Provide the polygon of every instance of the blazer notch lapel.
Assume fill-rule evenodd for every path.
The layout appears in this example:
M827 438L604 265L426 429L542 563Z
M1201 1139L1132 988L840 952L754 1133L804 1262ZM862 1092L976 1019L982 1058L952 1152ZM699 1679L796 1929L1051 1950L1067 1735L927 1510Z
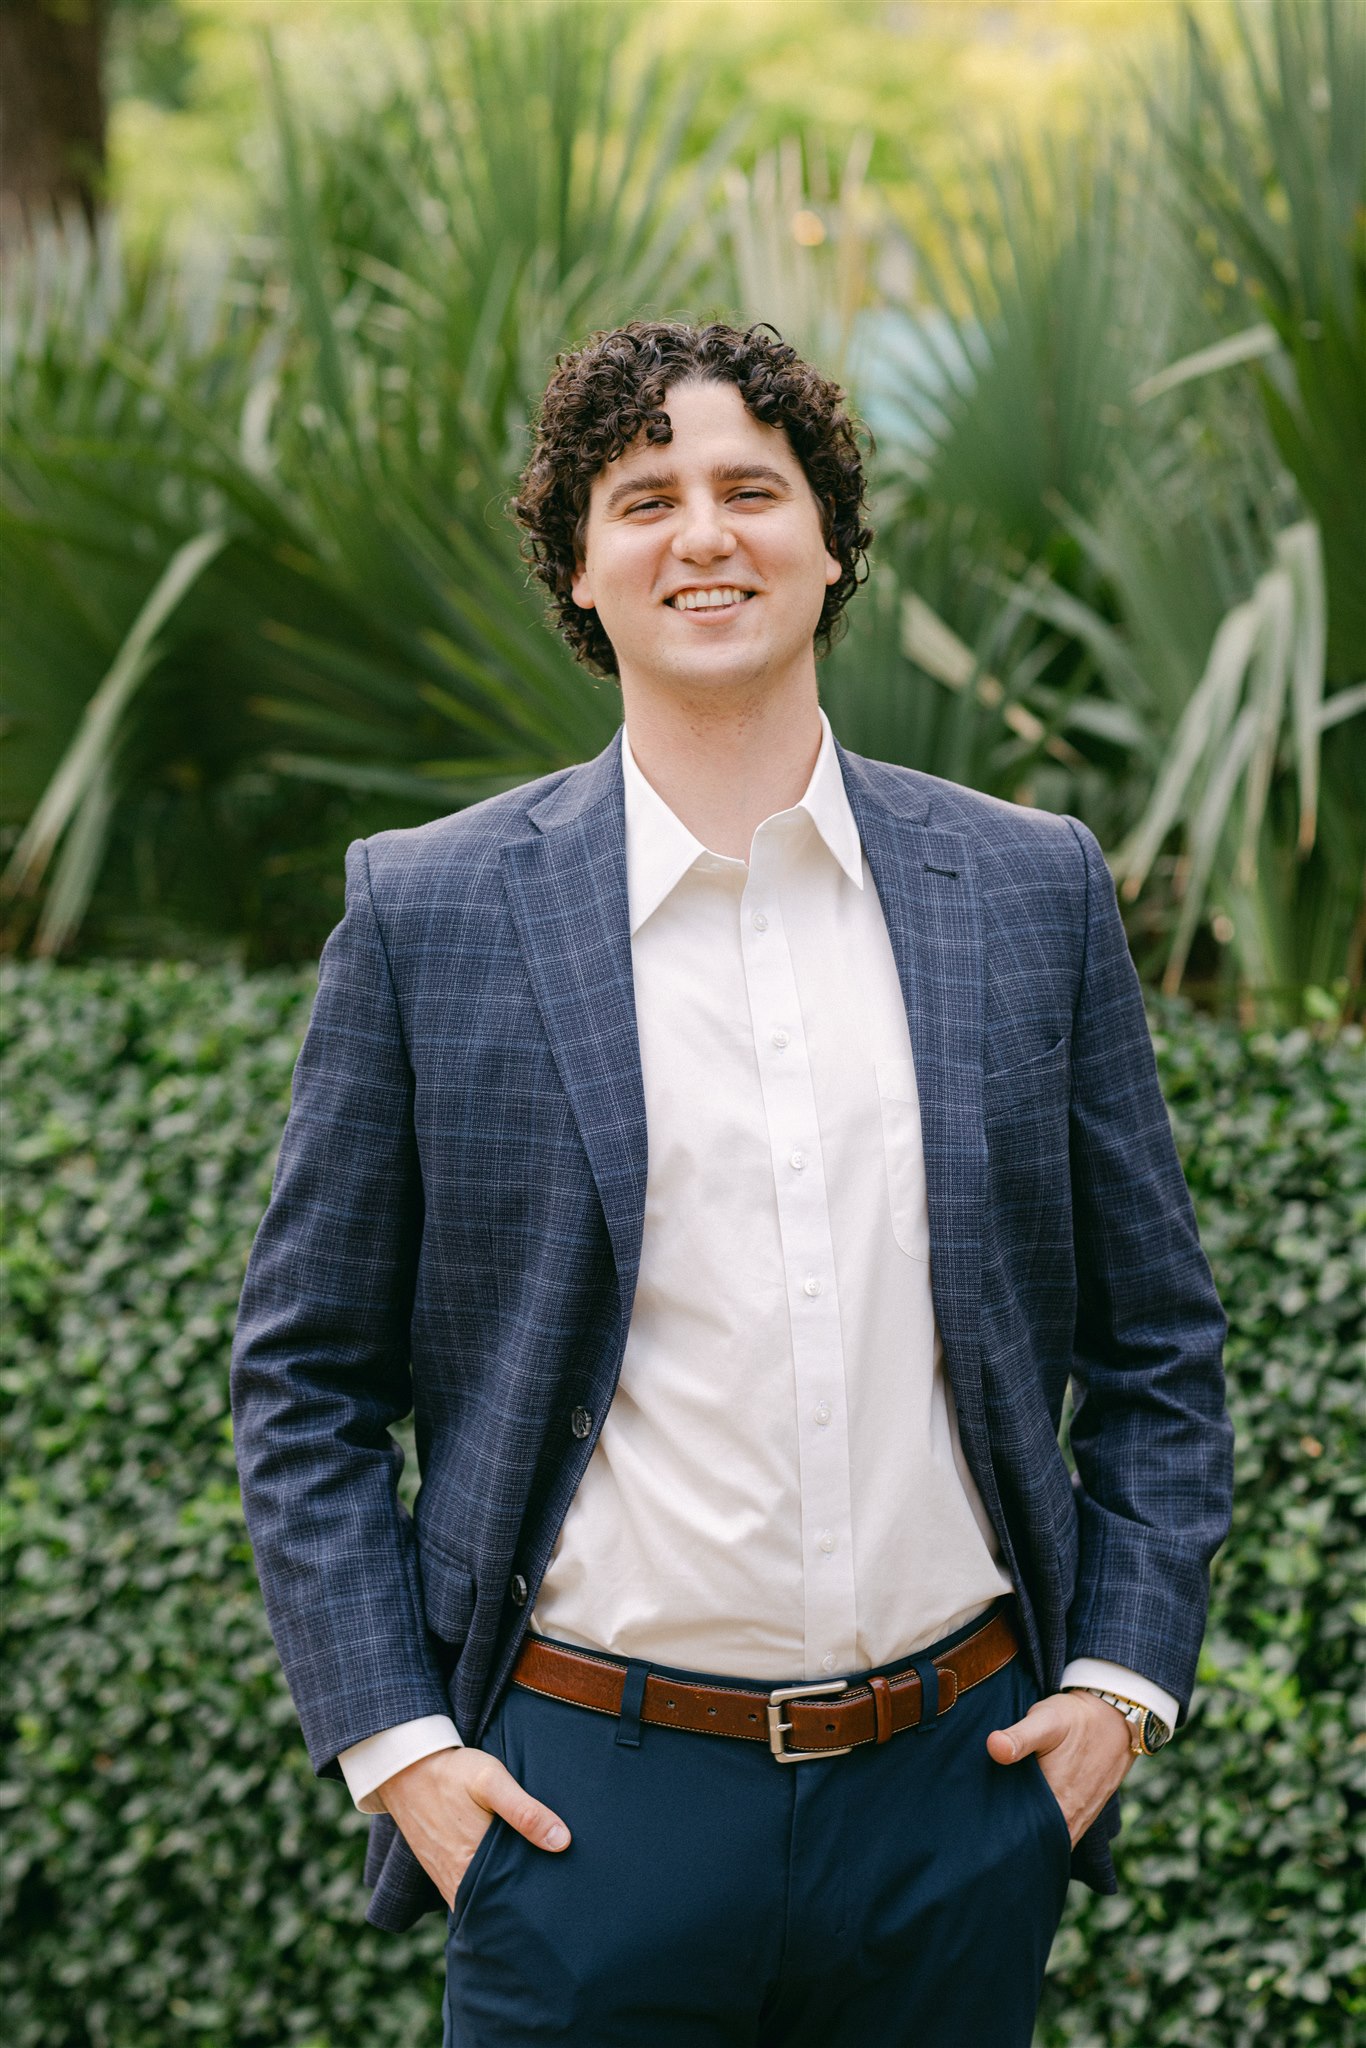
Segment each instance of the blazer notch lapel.
M976 1473L990 1471L979 1349L981 1290L981 1213L985 1192L986 1150L982 1103L984 978L980 900L973 845L968 834L930 828L880 804L863 778L853 778L848 789L886 922L907 1014L920 1103L930 1223L932 1292L961 1433Z
M645 1114L632 975L619 755L611 748L581 774L608 768L608 787L597 801L560 810L558 821L504 847L503 860L509 903L521 949L556 1064L576 1121L602 1205L618 1271L624 1319L628 1319L639 1269L647 1160ZM615 766L615 802L610 784L610 767Z

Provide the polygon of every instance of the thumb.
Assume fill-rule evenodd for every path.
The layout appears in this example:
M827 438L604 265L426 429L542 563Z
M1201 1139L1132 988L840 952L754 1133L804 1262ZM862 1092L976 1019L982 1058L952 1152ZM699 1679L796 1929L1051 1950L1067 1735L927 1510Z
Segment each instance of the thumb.
M1064 1738L1067 1729L1063 1717L1055 1712L1051 1702L1040 1702L1031 1708L1024 1718L1006 1728L993 1731L987 1738L987 1750L993 1760L1001 1764L1012 1764L1031 1754L1042 1754L1054 1749Z
M504 1766L497 1764L495 1771L481 1777L478 1793L479 1801L537 1847L556 1851L567 1847L570 1839L569 1831L559 1816L528 1793Z

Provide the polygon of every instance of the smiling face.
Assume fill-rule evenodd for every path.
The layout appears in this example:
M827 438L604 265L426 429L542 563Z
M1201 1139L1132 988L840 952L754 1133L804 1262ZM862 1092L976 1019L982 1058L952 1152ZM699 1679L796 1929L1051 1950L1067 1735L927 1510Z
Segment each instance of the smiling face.
M663 446L639 439L595 476L573 598L582 607L595 607L617 659L623 694L651 687L687 696L767 691L815 681L813 639L828 588L842 573L823 538L820 508L785 432L755 420L732 383L687 381L670 387L664 399L673 439Z

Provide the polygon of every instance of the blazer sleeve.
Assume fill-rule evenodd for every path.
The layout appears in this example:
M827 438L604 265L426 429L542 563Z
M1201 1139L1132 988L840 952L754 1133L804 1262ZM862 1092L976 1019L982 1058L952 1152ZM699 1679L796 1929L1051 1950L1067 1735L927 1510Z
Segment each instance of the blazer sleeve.
M271 1628L316 1772L340 1777L337 1752L398 1723L451 1711L425 1626L412 1525L395 1492L404 1457L389 1428L412 1408L409 1330L423 1215L422 1185L413 1124L413 1082L386 950L376 915L365 842L348 848L345 916L325 945L311 1020L294 1073L292 1100L268 1206L251 1251L238 1313L231 1374L234 1440L245 1514Z
M1068 1620L1067 1659L1096 1658L1130 1667L1176 1697L1185 1719L1207 1613L1210 1561L1228 1533L1232 1491L1232 1429L1225 1409L1222 1352L1227 1325L1202 1248L1159 1083L1138 979L1131 959L1109 871L1094 835L1070 818L1085 864L1085 949L1073 1025L1070 1154L1078 1299L1074 1346L1074 1406L1070 1436L1075 1465L1080 1547L1077 1585Z

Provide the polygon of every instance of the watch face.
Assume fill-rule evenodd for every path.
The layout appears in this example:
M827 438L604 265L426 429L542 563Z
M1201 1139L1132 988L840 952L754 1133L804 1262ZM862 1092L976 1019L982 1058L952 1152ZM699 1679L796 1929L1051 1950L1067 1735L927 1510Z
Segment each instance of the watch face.
M1171 1732L1164 1722L1152 1711L1147 1711L1144 1716L1142 1726L1142 1740L1145 1751L1150 1754L1154 1753L1169 1741Z

